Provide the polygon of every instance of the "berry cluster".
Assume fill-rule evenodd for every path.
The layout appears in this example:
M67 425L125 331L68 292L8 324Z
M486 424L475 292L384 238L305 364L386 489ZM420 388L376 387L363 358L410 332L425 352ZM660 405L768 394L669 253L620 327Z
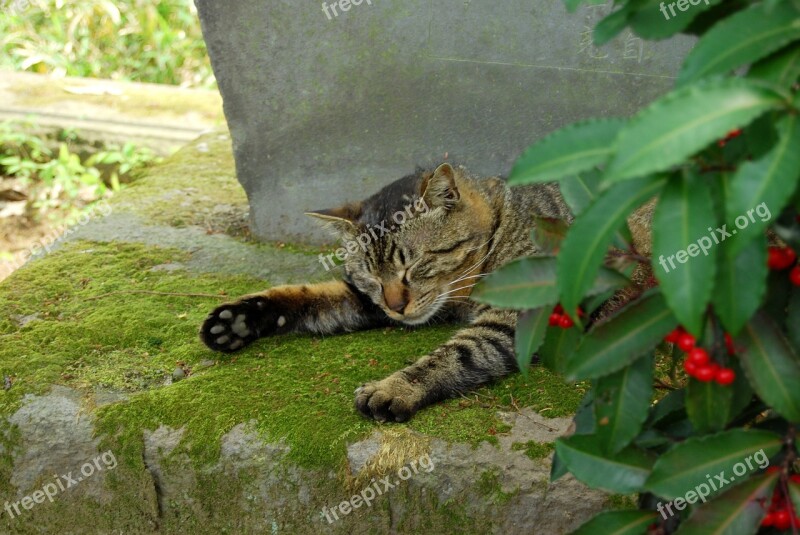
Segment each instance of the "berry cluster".
M786 531L793 527L800 528L800 517L793 511L793 507L788 498L784 493L781 485L778 485L773 493L771 503L768 512L760 524L765 527L773 527L781 531ZM789 479L794 483L800 484L800 475L795 474ZM782 470L778 467L771 467L767 473L772 473Z
M790 248L774 247L770 247L768 254L768 265L771 270L778 271L786 270L791 267L792 269L789 275L791 283L796 286L800 286L800 265L796 265L797 259L796 253Z
M728 141L740 136L742 133L742 129L736 129L729 132L724 139L718 141L718 146L722 148L726 145Z
M665 341L676 345L687 354L684 364L684 369L688 375L702 382L716 381L719 385L726 386L731 384L736 380L736 375L733 369L722 367L711 359L711 355L706 349L696 346L696 338L679 326L665 337ZM733 340L726 333L725 340L729 354L734 354Z
M567 315L565 313L562 304L557 304L553 311L553 312L549 318L549 326L559 327L563 329L568 329L574 327L574 321ZM580 317L584 317L584 312L579 308L576 313Z

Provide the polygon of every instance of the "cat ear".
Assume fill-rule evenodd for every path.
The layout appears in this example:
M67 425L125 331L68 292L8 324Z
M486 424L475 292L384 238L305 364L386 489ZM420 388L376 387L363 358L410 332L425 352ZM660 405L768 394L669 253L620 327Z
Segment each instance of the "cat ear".
M432 175L425 176L421 185L421 194L427 205L432 208L441 206L449 209L455 205L460 199L460 194L455 182L455 170L450 164L444 163L437 168Z
M358 227L356 222L361 213L361 205L360 204L348 204L336 208L305 212L305 214L318 219L322 221L341 234L354 235L358 233Z

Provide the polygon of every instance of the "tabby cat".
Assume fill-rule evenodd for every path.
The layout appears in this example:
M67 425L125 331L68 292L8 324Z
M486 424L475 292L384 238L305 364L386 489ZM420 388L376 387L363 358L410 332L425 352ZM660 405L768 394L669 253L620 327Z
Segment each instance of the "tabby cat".
M213 351L233 352L262 337L293 332L327 334L392 325L421 325L435 318L470 322L447 342L410 366L380 380L361 385L355 392L355 407L366 416L379 421L404 421L425 406L470 390L518 370L513 344L517 313L469 301L470 290L482 277L513 259L537 252L530 235L536 217L572 220L556 185L546 184L511 189L499 178L480 179L470 176L466 169L445 163L433 171L421 171L392 183L364 201L310 214L325 221L348 243L366 235L366 229L386 228L393 216L410 205L427 207L388 232L372 232L368 247L351 247L344 261L344 279L317 284L280 286L219 307L210 314L201 329L201 338Z

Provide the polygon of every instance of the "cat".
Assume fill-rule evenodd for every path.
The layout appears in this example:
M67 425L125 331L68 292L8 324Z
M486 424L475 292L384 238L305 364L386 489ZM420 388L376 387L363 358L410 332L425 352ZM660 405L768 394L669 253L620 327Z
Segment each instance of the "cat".
M379 421L405 422L422 408L518 371L513 341L518 313L470 301L471 288L485 275L516 258L539 252L530 235L537 217L572 221L572 216L555 183L511 188L500 178L473 178L465 168L444 163L431 172L422 170L391 183L366 200L332 209L308 213L328 224L349 246L343 264L344 279L316 284L279 286L219 307L208 316L201 329L201 339L211 350L233 352L262 337L290 333L330 334L393 325L422 325L434 319L468 322L450 340L409 366L383 379L361 385L355 392L355 407L361 414ZM392 214L408 213L408 206L425 207L399 225ZM394 224L389 232L366 232L371 229L388 227L387 221ZM360 239L369 234L371 241Z

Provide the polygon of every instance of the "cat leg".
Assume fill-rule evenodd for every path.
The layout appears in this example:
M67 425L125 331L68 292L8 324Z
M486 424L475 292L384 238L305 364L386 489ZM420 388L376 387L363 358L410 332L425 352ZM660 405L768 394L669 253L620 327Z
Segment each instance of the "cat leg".
M200 331L201 340L214 351L231 352L241 349L261 337L289 333L305 333L328 334L351 331L390 323L388 317L364 295L343 280L315 284L279 286L258 294L248 295L235 302L224 304L212 311L203 324Z
M422 408L435 402L467 392L492 381L518 371L514 346L514 334L518 312L485 307L470 325L459 331L447 342L409 367L399 371L382 380L364 384L356 390L355 407L364 415L379 421L405 421Z

